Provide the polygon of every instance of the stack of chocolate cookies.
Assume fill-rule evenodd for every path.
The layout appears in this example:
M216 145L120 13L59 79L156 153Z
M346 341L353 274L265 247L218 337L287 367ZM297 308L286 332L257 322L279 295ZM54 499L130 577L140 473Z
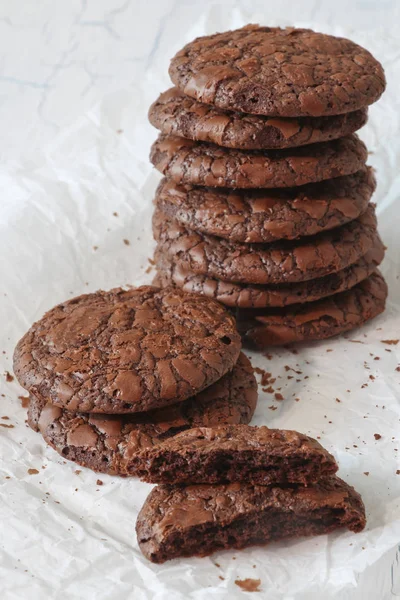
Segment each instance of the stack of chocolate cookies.
M149 120L161 132L151 151L151 163L165 175L156 192L153 230L156 242L157 284L173 286L216 299L233 309L244 340L259 349L274 344L326 338L357 327L383 311L387 294L386 283L377 269L385 254L376 226L375 206L369 202L376 186L373 170L366 165L367 149L355 132L367 122L367 106L376 101L385 89L384 70L369 52L348 40L306 30L248 26L238 30L200 38L186 45L171 61L170 75L175 87L162 94L150 108Z
M63 457L99 472L122 475L135 475L132 462L136 453L191 427L249 423L257 404L257 385L250 361L240 352L241 342L234 319L222 305L210 299L185 293L177 289L161 290L147 285L136 289L103 291L78 297L56 306L34 324L16 346L14 357L14 371L20 383L29 393L28 423Z

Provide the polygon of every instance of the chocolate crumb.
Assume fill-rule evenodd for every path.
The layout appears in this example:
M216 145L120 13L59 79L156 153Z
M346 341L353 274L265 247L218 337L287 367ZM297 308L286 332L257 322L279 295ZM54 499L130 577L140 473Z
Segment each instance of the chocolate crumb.
M382 343L389 345L397 345L399 343L399 339L389 339L387 340L381 340Z
M214 563L217 568L220 568L220 564L216 562Z
M5 371L5 378L7 382L13 382L14 380L13 374L12 376L8 371Z
M10 424L0 423L0 426L4 428L14 428L14 425Z
M396 474L399 475L400 475L400 469L398 469L397 471L396 469Z
M341 403L341 400L338 398L335 399L337 403Z
M235 584L239 587L244 591L249 592L256 592L260 591L261 580L259 579L245 578L247 579L241 580L237 579L236 581L235 579Z
M127 239L123 239L123 242L124 244L129 246L130 245L130 241Z
M220 575L219 575L219 579L223 581L226 579L222 576Z
M268 408L273 411L277 410L277 407L273 405L269 406Z
M99 486L103 485L103 481L99 479L96 481L97 486L98 485Z
M113 216L118 217L119 216L117 212L113 212Z
M376 433L374 435L375 440L377 440L381 439L382 436L380 434Z
M9 420L10 418L7 416L2 416L1 419L5 420Z
M282 394L280 393L275 393L275 396L274 396L276 400L280 401L284 400L284 398Z
M31 475L34 475L39 474L39 470L38 470L34 468L29 468L31 469L28 469L27 473Z
M369 472L364 472L364 475L369 476Z

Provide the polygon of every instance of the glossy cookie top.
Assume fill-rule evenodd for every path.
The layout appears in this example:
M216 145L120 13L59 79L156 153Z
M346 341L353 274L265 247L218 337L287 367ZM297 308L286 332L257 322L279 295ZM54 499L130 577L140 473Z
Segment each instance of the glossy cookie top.
M371 104L380 97L386 86L384 71L380 64L368 51L349 40L315 32L307 29L261 27L257 25L249 25L240 29L198 38L179 51L172 60L169 71L173 83L186 94L201 102L214 105L219 108L278 117L289 117L334 115L353 111Z
M234 320L220 304L207 298L188 294L176 289L159 289L148 285L126 291L120 288L81 296L56 306L35 323L17 345L14 356L14 370L19 381L29 392L56 405L71 411L110 413L129 413L157 408L184 400L215 382L234 366L240 352L240 338L236 330Z

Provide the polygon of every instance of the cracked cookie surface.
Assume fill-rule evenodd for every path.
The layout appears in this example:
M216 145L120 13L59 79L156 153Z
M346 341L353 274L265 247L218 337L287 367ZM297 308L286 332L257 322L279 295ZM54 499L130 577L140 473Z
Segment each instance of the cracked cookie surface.
M293 239L314 234L340 226L360 216L366 209L376 186L375 177L370 167L353 174L295 188L285 188L269 190L238 190L180 185L164 178L158 186L155 197L155 203L166 213L190 229L235 241L247 243L271 242L281 239Z
M240 353L238 360L232 369L219 380L198 394L180 403L151 411L129 415L113 415L74 413L48 403L31 394L28 415L28 424L35 430L40 431L47 443L63 456L93 470L116 475L136 475L132 466L133 458L138 452L155 445L187 429L200 426L211 427L226 424L248 424L252 418L257 402L257 384L251 364L245 355Z
M310 302L350 289L369 276L384 259L385 248L377 232L376 237L372 248L359 260L345 269L323 277L303 282L275 285L265 285L237 284L194 274L184 268L171 257L166 257L163 252L155 251L155 261L157 269L157 274L154 280L154 284L163 287L173 284L189 292L204 295L215 299L229 307L248 308L279 307L287 306L292 304Z
M379 62L366 50L350 40L315 32L308 29L261 27L257 25L249 25L240 29L198 38L189 43L172 58L169 73L174 84L186 94L204 103L215 105L219 108L263 115L287 117L333 115L353 111L377 101L386 87L384 71Z
M158 563L181 556L206 556L216 551L229 548L238 549L253 545L266 544L274 540L327 533L344 526L355 533L361 531L366 525L365 509L360 495L350 486L335 475L309 487L297 486L291 487L263 486L240 483L210 485L206 484L183 486L160 485L153 488L140 511L136 525L136 531L140 549L149 560Z
M377 271L351 289L328 298L314 302L269 312L262 310L253 312L250 310L236 311L238 327L243 336L244 343L259 349L267 348L272 345L281 345L296 342L325 339L356 328L383 312L388 292L386 283L382 275Z
M222 110L210 105L201 103L186 95L176 88L171 88L160 95L150 108L148 117L151 124L165 134L179 136L193 140L209 142L226 147L244 149L274 149L296 147L313 143L328 141L349 135L364 126L367 121L367 108L339 115L323 117L274 118Z
M174 262L192 273L230 282L261 284L272 284L305 281L337 272L354 263L368 252L376 238L376 219L374 206L370 205L367 211L357 219L339 228L318 234L311 238L303 238L293 241L282 241L271 244L242 244L188 230L158 209L153 214L153 231L160 252L174 258Z
M124 291L120 288L83 295L56 306L35 323L17 345L14 355L14 371L20 383L31 393L56 405L71 411L111 413L127 413L148 410L184 400L212 384L233 367L240 352L240 338L236 330L234 320L220 304L212 300L170 288L161 290L150 285Z
M355 134L336 140L291 149L247 151L223 148L206 142L197 142L174 136L165 136L161 134L151 147L150 161L160 172L177 183L213 187L244 188L282 188L298 186L354 173L364 167L367 159L367 150L364 144Z

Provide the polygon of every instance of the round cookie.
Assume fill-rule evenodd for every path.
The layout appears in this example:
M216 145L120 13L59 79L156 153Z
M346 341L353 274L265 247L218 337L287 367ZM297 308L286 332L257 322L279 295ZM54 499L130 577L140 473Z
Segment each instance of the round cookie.
M204 142L197 142L174 136L166 136L161 134L152 145L150 159L153 165L163 174L177 183L203 186L237 188L270 188L293 187L350 174L364 168L367 157L367 150L364 144L355 134L336 140L297 148L278 150L260 150L246 151L225 148Z
M234 366L240 351L240 340L234 320L220 304L208 298L193 295L174 288L161 290L150 285L124 291L120 288L83 295L56 306L35 323L17 345L14 355L14 371L21 385L40 399L44 399L59 407L72 411L108 413L128 413L149 410L182 401L214 383Z
M364 126L367 121L367 108L339 115L324 117L275 118L221 110L213 106L201 103L186 95L176 88L172 88L161 94L151 106L149 112L149 122L164 134L179 136L193 140L208 142L229 148L248 149L277 149L288 148L332 140L349 135Z
M340 226L360 216L366 209L376 186L372 169L368 168L349 175L299 187L268 190L238 190L207 188L180 185L164 178L159 184L155 197L156 204L166 213L190 229L244 243L256 243L271 242L281 239L294 239L304 236L308 236Z
M251 364L247 357L241 353L233 369L212 385L195 396L182 402L160 409L132 415L109 415L73 413L47 403L31 395L28 416L28 422L33 429L40 431L47 442L64 457L74 461L83 466L109 474L134 475L129 467L132 457L139 451L152 446L184 430L200 426L210 427L225 424L246 424L250 422L257 403L257 384Z
M305 281L340 271L359 260L372 246L376 237L376 219L374 206L370 205L367 211L357 219L339 228L295 241L281 241L270 244L242 244L188 230L157 208L153 216L153 230L159 251L170 257L174 257L174 262L192 273L230 282L258 284L276 284Z
M362 258L352 265L336 273L308 281L288 284L263 286L230 283L194 274L182 267L171 258L166 258L162 252L155 251L155 260L158 271L153 284L165 287L172 284L189 292L204 295L215 299L229 307L248 308L282 307L292 304L311 302L350 289L369 276L384 259L385 248L377 232L374 245Z
M249 25L240 29L198 38L186 45L171 61L169 73L174 84L186 94L201 102L214 105L219 108L269 116L289 117L334 115L353 111L375 102L382 94L386 85L383 67L368 51L349 40L320 33L306 29L261 27L257 25Z
M278 309L270 312L245 310L236 312L238 328L242 334L244 343L252 347L264 349L274 345L281 345L296 342L325 339L356 328L383 312L387 296L387 286L381 274L377 271L351 289L328 298L311 303L284 309Z

